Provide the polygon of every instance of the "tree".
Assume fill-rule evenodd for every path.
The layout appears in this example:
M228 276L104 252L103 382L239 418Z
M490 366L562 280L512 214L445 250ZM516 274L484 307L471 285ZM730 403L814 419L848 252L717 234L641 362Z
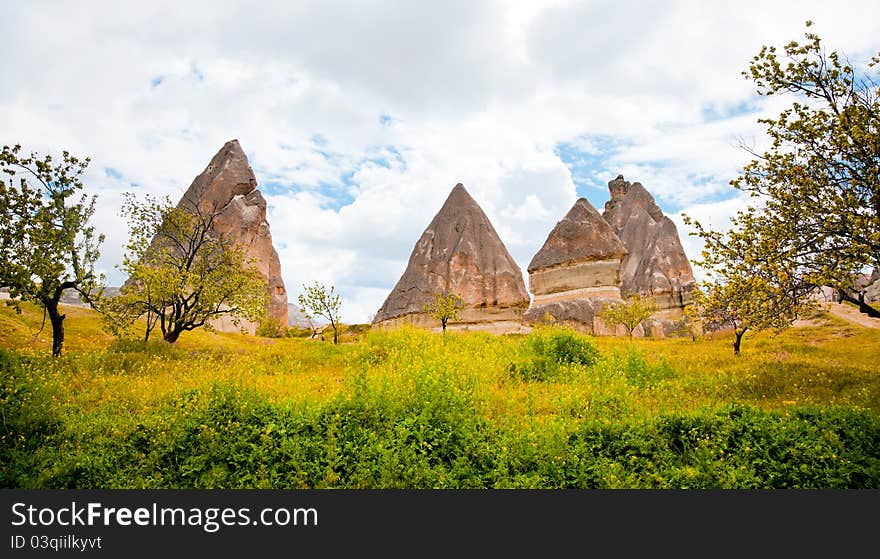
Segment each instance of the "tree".
M742 338L748 331L758 331L770 328L781 329L786 328L798 315L798 309L802 307L801 300L789 299L773 290L774 288L758 277L747 277L737 276L718 283L705 283L694 291L694 308L698 310L704 328L709 331L717 331L728 327L732 328L734 335L733 348L735 356L740 354Z
M811 311L816 306L811 296L815 286L789 268L790 261L777 255L785 254L787 240L773 235L756 235L757 210L750 209L739 214L736 219L739 226L725 232L709 231L686 216L685 221L696 225L695 235L704 238L703 258L695 263L705 269L709 278L713 278L714 282L705 282L695 290L693 307L688 313L700 315L704 328L710 331L731 327L734 332L734 354L739 355L742 339L747 331L757 331L769 328L781 329L787 327L799 316Z
M600 314L600 318L609 325L613 326L622 325L628 332L629 337L632 338L634 330L640 325L650 318L658 309L656 303L651 299L636 293L632 293L625 300L606 304Z
M53 334L52 355L56 357L61 354L64 340L64 315L58 307L64 290L75 289L83 300L89 301L100 292L103 278L95 274L94 269L103 235L95 235L94 227L88 224L94 212L96 197L76 196L83 188L81 177L90 161L89 157L82 160L63 150L61 162L57 162L49 155L22 155L20 144L13 147L4 146L0 155L0 169L10 177L0 183L0 287L8 288L13 301L31 301L42 307L49 318Z
M310 286L304 285L305 293L298 296L299 305L306 313L307 318L312 319L314 315L320 316L328 320L333 330L333 343L338 344L338 329L340 321L340 311L341 303L339 295L335 293L335 287L331 286L329 292L323 284L316 282Z
M121 269L129 276L118 297L108 300L102 309L109 323L115 325L117 333L132 326L139 317L146 320L144 341L148 341L151 331L158 325L166 342L175 343L182 332L202 327L211 329L211 321L228 315L237 326L243 318L257 323L264 318L267 301L267 282L246 257L242 247L231 238L218 234L213 227L216 218L222 212L217 208L206 209L185 199L175 208L167 198L161 201L148 196L143 204L126 192L122 212L129 222L130 237Z
M688 304L683 310L682 317L674 321L672 329L672 335L683 337L690 337L692 341L696 341L697 337L701 335L703 327L701 318L698 310L696 306L692 304Z
M877 85L866 75L859 75L852 66L836 52L826 53L819 36L808 31L804 45L792 40L778 55L775 47L763 47L743 76L755 82L759 96L792 95L796 99L776 118L758 119L766 127L771 146L762 153L748 149L754 158L730 184L754 197L756 204L733 218L734 230L774 251L761 254L775 267L782 266L791 274L790 285L798 283L813 287L828 285L838 289L843 298L857 303L862 311L877 318L880 314L860 297L854 280L868 269L880 265L880 104ZM867 66L871 68L880 63L879 52Z
M445 334L448 320L457 320L459 316L459 311L463 308L464 304L462 298L458 295L453 293L445 295L436 292L433 296L433 301L424 305L424 311L430 315L434 319L440 320L443 334Z

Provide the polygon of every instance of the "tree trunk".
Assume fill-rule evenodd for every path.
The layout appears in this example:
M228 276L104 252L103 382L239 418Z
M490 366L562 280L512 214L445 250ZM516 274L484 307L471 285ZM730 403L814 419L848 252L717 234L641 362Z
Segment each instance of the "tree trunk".
M61 355L64 339L64 329L63 322L66 316L59 312L57 301L47 301L45 305L50 321L52 328L53 341L52 348L52 353L53 357L57 357Z
M181 333L182 333L182 329L178 328L173 328L167 332L164 336L164 340L169 343L175 343L178 339Z
M838 297L841 302L847 301L857 305L859 307L859 311L873 318L880 318L880 311L874 308L870 305L864 302L864 292L855 297L852 293L842 289L838 289Z
M442 329L442 333L445 334L446 330L447 323L447 319L442 319L441 322Z
M740 353L741 341L745 331L735 330L735 339L733 345L735 355L739 355Z
M158 317L154 318L152 312L148 310L147 317L147 323L145 331L144 340L144 344L148 343L151 331L155 326L156 322L158 321Z

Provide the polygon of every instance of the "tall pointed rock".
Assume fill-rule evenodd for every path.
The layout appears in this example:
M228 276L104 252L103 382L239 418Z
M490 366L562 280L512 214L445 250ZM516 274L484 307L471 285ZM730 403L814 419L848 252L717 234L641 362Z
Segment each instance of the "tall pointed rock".
M660 209L649 192L638 182L632 183L625 181L622 175L608 183L611 199L606 203L603 215L629 251L621 267L621 290L625 293L638 293L652 297L661 309L658 320L663 323L664 330L668 330L671 322L690 301L695 280L691 266L680 241L676 226Z
M535 298L523 318L528 322L540 321L549 313L555 321L568 323L591 332L602 331L603 326L595 317L607 301L620 300L620 276L621 264L627 253L625 246L602 216L585 198L580 198L551 232L540 250L536 253L528 267L530 289Z
M452 190L444 204L416 243L406 269L373 320L373 325L388 326L409 323L424 326L437 326L438 322L424 313L424 304L432 302L435 293L446 294L455 293L462 297L465 307L459 314L460 318L449 326L461 326L498 331L518 330L522 313L528 306L529 300L520 269L504 245L484 212L460 182Z
M253 258L256 267L268 283L269 301L267 307L267 315L286 327L288 323L288 299L281 273L280 261L273 244L266 216L267 204L257 187L257 181L247 158L238 141L234 139L228 142L217 152L203 172L195 178L178 205L198 206L204 212L220 210L212 226L217 233L229 236L245 248L246 257ZM236 327L226 318L214 322L216 328L227 331L237 331L242 327ZM246 327L253 333L257 325L250 324Z

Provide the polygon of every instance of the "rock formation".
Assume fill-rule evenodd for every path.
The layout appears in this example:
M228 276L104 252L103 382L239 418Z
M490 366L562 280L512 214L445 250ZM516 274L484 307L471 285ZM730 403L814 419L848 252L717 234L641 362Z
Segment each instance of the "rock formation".
M325 324L320 318L317 319L309 318L303 309L293 304L288 304L288 326L300 328L312 328Z
M266 216L266 202L257 188L257 181L246 156L237 140L231 140L220 149L202 173L195 178L178 205L197 205L202 212L220 211L213 224L213 229L219 234L228 236L244 247L246 256L253 259L256 267L268 283L269 301L267 307L267 317L277 320L281 325L288 325L288 300L281 274L280 260L273 244ZM247 324L237 327L226 316L211 324L220 331L239 331L243 327L253 333L257 325Z
M637 293L652 297L660 309L653 322L654 329L662 328L668 334L673 321L681 316L681 310L690 300L695 281L691 267L682 247L675 224L658 207L650 193L639 182L631 183L625 180L621 174L608 183L611 198L605 205L604 217L628 250L621 267L621 290L622 294Z
M681 245L674 223L665 216L652 197L639 182L629 183L619 176L609 183L610 198L602 216L583 198L578 200L566 216L558 223L528 267L530 288L535 297L523 318L531 324L541 320L549 313L555 322L563 322L593 333L613 333L597 316L605 305L634 292L653 298L660 310L647 323L647 333L641 327L638 332L653 335L669 335L690 299L695 280L688 260Z
M541 321L548 312L556 322L570 323L592 332L604 332L604 326L596 317L607 302L621 300L621 264L627 253L626 248L607 222L586 199L580 197L566 215L552 230L541 249L536 253L528 267L529 277L529 286L534 298L530 307L523 317L526 322Z
M373 325L383 327L409 323L421 326L438 327L440 322L424 313L424 305L433 301L434 294L458 294L464 302L464 308L459 314L459 320L449 323L450 328L469 328L502 332L519 330L522 314L530 303L520 269L505 247L486 215L461 184L456 184L444 204L416 243L405 271L373 319Z

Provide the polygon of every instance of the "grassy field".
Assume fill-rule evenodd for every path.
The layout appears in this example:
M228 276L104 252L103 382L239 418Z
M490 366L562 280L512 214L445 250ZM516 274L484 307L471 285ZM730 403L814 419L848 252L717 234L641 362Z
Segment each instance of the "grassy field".
M344 336L340 345L300 338L274 339L199 331L184 334L177 344L119 342L102 332L97 316L85 309L67 308L65 355L51 359L49 326L39 334L41 314L27 305L21 315L0 307L0 362L3 416L0 481L4 487L207 487L374 488L635 487L639 488L880 487L880 332L827 318L822 325L746 336L741 356L733 357L730 335L689 339L635 339L583 336L561 328L545 328L526 336L498 336L472 332L441 335L412 329Z

